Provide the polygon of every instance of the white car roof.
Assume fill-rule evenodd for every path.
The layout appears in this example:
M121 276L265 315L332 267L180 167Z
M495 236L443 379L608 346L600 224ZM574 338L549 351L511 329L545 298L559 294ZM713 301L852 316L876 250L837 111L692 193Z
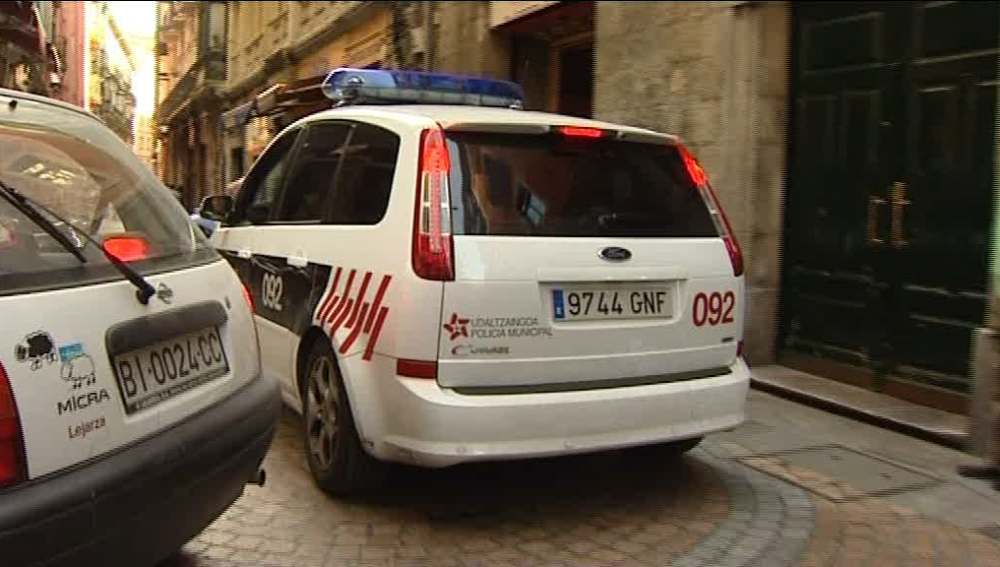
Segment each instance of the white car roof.
M327 119L362 119L366 117L380 117L411 122L414 117L423 123L430 119L445 129L457 129L464 125L491 124L519 125L570 126L597 128L635 134L646 137L659 138L669 143L677 143L677 137L647 129L601 121L552 113L491 107L483 107L467 105L359 105L344 107L318 112L300 120L300 124Z

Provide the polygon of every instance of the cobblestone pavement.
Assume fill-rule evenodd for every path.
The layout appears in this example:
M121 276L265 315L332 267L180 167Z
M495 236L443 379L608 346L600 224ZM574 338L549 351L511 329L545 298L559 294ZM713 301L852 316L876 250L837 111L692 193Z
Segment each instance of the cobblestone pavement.
M811 420L818 431L853 430L835 417L755 392L751 396L751 421L741 429L714 437L682 459L668 460L640 450L526 462L485 464L432 471L408 468L395 471L389 490L375 501L338 501L315 489L307 470L296 415L286 414L267 463L268 479L266 487L248 487L243 498L164 567L396 565L507 565L969 565L1000 566L1000 543L971 526L958 527L936 493L971 499L986 518L1000 509L1000 502L978 486L959 486L936 471L894 468L893 460L849 463L867 456L827 450L830 439L795 437L774 415ZM879 430L865 436L869 441L882 438L895 449L912 444L930 468L934 457L952 464L962 455ZM923 512L899 503L907 497ZM824 469L824 458L841 468ZM893 478L911 483L892 487Z

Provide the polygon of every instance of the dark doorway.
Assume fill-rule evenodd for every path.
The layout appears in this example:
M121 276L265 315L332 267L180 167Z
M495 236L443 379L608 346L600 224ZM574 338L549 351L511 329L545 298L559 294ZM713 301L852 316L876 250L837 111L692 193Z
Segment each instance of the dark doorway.
M936 2L930 3L824 2L795 4L793 116L785 248L786 267L783 302L783 358L812 369L836 368L826 373L878 388L917 384L941 387L926 389L921 396L967 392L972 332L984 322L988 289L988 256L993 198L994 115L997 92L998 2Z
M590 118L593 112L594 56L593 43L587 43L568 47L561 49L559 55L559 73L558 112L569 115Z

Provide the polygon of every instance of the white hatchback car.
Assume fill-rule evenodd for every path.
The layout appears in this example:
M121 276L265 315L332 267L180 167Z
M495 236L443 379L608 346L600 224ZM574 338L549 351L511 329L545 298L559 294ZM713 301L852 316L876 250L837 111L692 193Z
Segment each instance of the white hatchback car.
M179 204L110 130L79 108L19 92L0 90L0 545L0 563L6 567L26 565L151 565L170 555L212 521L241 494L247 482L261 482L260 466L273 435L281 405L276 381L260 377L259 355L249 297L230 267L191 224Z
M254 297L264 373L279 377L285 401L304 412L309 463L318 484L336 493L351 492L375 478L377 460L437 467L468 461L537 457L650 444L688 450L704 435L742 423L750 373L740 357L745 295L740 251L702 169L676 138L643 129L559 115L517 110L521 89L512 83L412 72L340 69L330 74L323 89L339 106L302 119L278 135L250 170L232 210L210 211L226 221L211 240L230 260Z

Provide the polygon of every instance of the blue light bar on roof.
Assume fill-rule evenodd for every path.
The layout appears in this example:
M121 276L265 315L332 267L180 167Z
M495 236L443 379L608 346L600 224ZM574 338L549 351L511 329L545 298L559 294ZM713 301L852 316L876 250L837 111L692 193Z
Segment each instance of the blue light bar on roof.
M321 90L325 96L339 104L364 103L398 103L447 104L521 108L524 96L522 88L517 83L484 78L438 73L392 70L381 70L340 68L331 72L322 83Z

